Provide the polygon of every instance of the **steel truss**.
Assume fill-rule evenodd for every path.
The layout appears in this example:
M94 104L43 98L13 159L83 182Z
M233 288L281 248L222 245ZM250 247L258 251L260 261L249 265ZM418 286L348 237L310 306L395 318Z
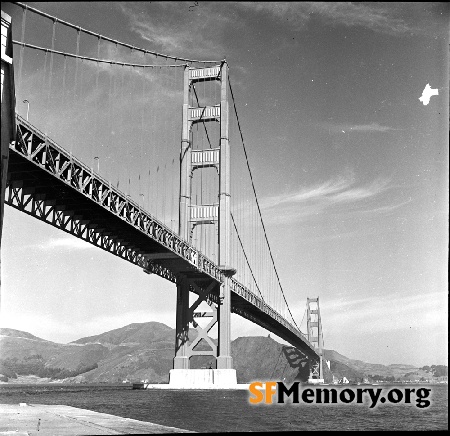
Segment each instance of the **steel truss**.
M66 191L74 192L84 201L88 200L92 207L105 210L161 246L166 251L162 255L186 261L194 271L218 284L223 282L224 276L222 269L183 239L143 209L135 202L104 179L20 116L16 114L17 130L16 140L10 144L10 155L17 155L33 166L33 172L39 172L63 186ZM172 282L177 283L178 273L128 241L126 237L112 232L85 217L59 199L58 201L42 189L39 174L32 182L28 180L31 176L25 171L12 177L8 168L8 177L5 195L5 203L17 209L105 250L142 268L145 272L156 274ZM289 340L296 346L303 346L308 353L315 350L303 334L253 292L234 279L230 278L231 293L235 295L232 302L232 311L266 328L274 329L273 321L283 328L280 337L289 336ZM190 291L199 294L202 285L190 284ZM217 296L210 294L209 300L217 303Z

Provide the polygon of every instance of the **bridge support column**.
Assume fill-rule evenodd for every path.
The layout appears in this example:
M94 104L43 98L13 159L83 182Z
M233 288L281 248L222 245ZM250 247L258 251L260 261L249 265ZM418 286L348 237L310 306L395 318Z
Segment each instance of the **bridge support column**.
M228 86L228 66L225 61L222 65L221 78L221 104L220 133L220 154L219 187L219 263L224 275L224 279L220 289L219 324L219 351L217 359L217 368L231 371L233 366L233 361L231 355L231 300L230 277L236 272L230 266L230 245L231 223L230 217L231 213L230 208L230 156L228 106L227 90Z
M322 362L322 357L321 355L317 358L316 356L315 358L311 357L309 359L309 367L310 375L309 373L308 383L313 384L320 384L324 383L323 369Z
M188 343L189 322L188 318L189 306L189 282L184 278L177 283L177 296L176 319L176 340L174 364L174 369L189 369L189 359L187 343Z
M318 356L309 359L310 375L308 381L313 384L324 383L323 360L323 339L321 319L320 313L319 298L307 298L307 323L308 339L315 348Z
M9 154L9 144L15 140L16 131L15 118L15 93L13 61L11 17L7 14L1 11L1 150L0 163L1 169L0 192L1 196L0 203L0 239L1 241L4 208L5 192L7 181Z
M170 370L169 385L176 389L184 389L231 388L236 387L237 383L236 371L232 367L232 361L230 350L230 326L229 322L230 306L230 295L229 278L225 278L225 284L221 283L219 291L217 287L217 282L213 281L207 286L200 288L192 279L180 278L177 287L178 296L177 303L176 350L174 361L174 369ZM199 355L216 356L217 369L210 368L190 369L190 357ZM221 341L222 345L221 351L217 352L217 348L213 340L209 336L209 332L218 321L218 313L229 317L219 324L219 339L225 335L227 340ZM193 338L192 342L188 344L190 323L194 324L192 328L197 330L197 337ZM189 293L192 289L198 294L198 298L190 307L189 303ZM196 321L202 318L212 318L204 328ZM203 301L207 303L213 311L198 310ZM210 345L210 351L203 348L206 343ZM228 287L228 299L223 295ZM204 344L200 349L196 349L200 342ZM212 301L217 299L217 293L219 297L218 302Z
M191 155L190 133L188 117L189 104L189 68L185 66L184 75L184 100L182 112L182 135L180 161L180 187L179 210L179 235L187 241L189 238L189 210L191 203L191 174L192 170Z
M220 289L219 322L219 351L217 359L217 369L233 369L233 360L231 356L231 327L230 323L231 317L231 296L230 281L228 277L225 277Z

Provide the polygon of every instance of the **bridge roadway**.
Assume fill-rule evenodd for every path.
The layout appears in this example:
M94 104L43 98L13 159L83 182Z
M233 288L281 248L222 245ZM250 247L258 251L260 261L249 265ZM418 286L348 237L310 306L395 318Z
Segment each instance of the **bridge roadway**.
M5 203L139 266L147 273L154 273L175 283L179 274L192 278L198 287L192 286L191 291L196 293L215 283L208 297L213 301L218 302L220 284L224 277L219 267L171 230L144 210L128 196L120 191L20 116L16 114L17 138L10 145ZM232 297L231 301L232 311L272 332L288 342L311 358L318 358L313 346L304 335L260 298L236 280L231 278Z

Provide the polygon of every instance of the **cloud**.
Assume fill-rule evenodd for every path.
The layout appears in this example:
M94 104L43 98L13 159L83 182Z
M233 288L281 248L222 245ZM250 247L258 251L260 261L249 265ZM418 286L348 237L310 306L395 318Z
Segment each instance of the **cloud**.
M321 307L321 314L327 325L332 326L337 331L349 331L357 325L360 332L375 333L414 328L418 328L422 330L441 329L446 329L448 315L447 296L446 292L436 292L429 294L409 295L397 296L393 293L387 298L382 298L378 295L368 298L349 300L342 299L328 300Z
M389 126L384 126L374 122L370 124L363 124L333 123L325 122L320 124L322 128L323 128L331 133L339 133L362 132L366 133L375 132L380 132L382 133L395 130L399 130Z
M153 3L151 11L145 10L138 4L122 2L117 5L128 19L132 30L136 33L145 41L151 43L153 47L158 47L161 53L166 53L173 56L188 57L210 57L205 60L213 60L218 58L217 53L224 53L224 48L220 42L220 36L225 29L231 18L226 8L219 4L205 3L191 11L187 2L178 3L170 2Z
M364 214L371 213L369 214L380 213L389 213L392 211L404 206L405 205L411 203L412 199L411 196L409 199L400 203L377 207L372 209L359 211L360 213Z
M331 25L341 25L349 27L363 27L376 32L398 35L409 33L418 28L413 22L404 19L405 13L408 9L408 5L393 5L385 3L362 3L340 2L241 2L236 4L242 8L271 16L275 19L298 30L305 28L313 17L317 18Z
M348 171L346 174L308 187L302 188L294 192L286 193L264 198L261 201L261 206L264 211L264 219L269 222L274 221L278 223L289 223L322 213L327 209L341 205L345 205L347 212L350 205L367 205L362 201L373 199L386 191L390 188L390 180L386 178L378 178L367 184L359 186L355 186L356 180L352 172ZM377 210L381 212L381 210L378 206Z
M407 200L401 199L395 201L385 196L388 191L397 187L391 183L391 178L379 177L364 184L358 184L353 172L349 170L347 172L339 176L316 184L301 188L296 191L274 195L260 199L260 203L265 223L289 224L310 219L326 212L338 214L340 218L353 217L357 214L361 215L388 214L412 202L412 197ZM334 235L333 237L338 238L345 235ZM329 234L326 239L330 238Z
M45 243L39 244L36 248L47 251L60 250L84 250L93 248L97 248L95 246L85 241L74 236L60 236L62 237L52 238L48 239Z

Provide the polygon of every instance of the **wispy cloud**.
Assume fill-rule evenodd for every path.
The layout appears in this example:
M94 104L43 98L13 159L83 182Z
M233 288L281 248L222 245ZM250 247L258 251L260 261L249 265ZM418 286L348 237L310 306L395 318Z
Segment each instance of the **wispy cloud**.
M45 243L39 244L36 248L47 251L60 250L84 250L93 248L97 248L95 246L85 241L74 236L60 236L62 237L52 238L48 239Z
M389 213L412 202L413 201L411 197L408 200L398 203L385 206L382 206L366 210L359 211L360 213L365 214L369 213L371 214L375 214L379 213L380 214L384 214Z
M296 191L264 198L261 202L261 206L264 211L264 217L269 221L275 221L278 223L288 223L306 218L312 216L317 215L334 206L345 205L347 210L350 205L355 205L364 204L363 202L374 198L390 189L390 180L386 178L378 178L367 184L358 186L353 173L349 170L346 174L308 187L302 188Z
M381 125L377 123L373 122L370 124L360 124L340 123L336 123L324 122L319 125L324 129L327 130L331 133L340 133L361 132L368 133L375 132L379 132L383 133L395 130L399 130L392 127L388 126Z
M430 294L410 295L398 295L392 294L387 298L382 298L378 295L369 298L357 299L344 299L328 300L321 308L323 318L327 320L327 324L342 332L357 325L359 330L372 333L379 332L385 332L413 327L427 330L435 328L446 329L448 314L448 300L446 292L435 292Z
M388 3L362 3L340 2L239 2L239 7L268 15L279 21L298 30L305 28L312 17L318 18L331 25L341 25L349 27L364 27L377 32L392 34L406 34L416 30L417 26L410 20L403 18L409 14L404 13L412 8L406 4L393 6Z
M192 10L188 7L192 4L185 2L168 2L152 3L152 11L144 11L142 7L137 8L134 3L122 2L118 5L129 20L131 27L142 39L151 43L153 47L157 47L163 53L168 53L174 56L178 55L182 57L209 56L210 60L217 59L217 53L225 53L220 43L220 36L225 29L231 18L226 7L216 3L204 3Z

